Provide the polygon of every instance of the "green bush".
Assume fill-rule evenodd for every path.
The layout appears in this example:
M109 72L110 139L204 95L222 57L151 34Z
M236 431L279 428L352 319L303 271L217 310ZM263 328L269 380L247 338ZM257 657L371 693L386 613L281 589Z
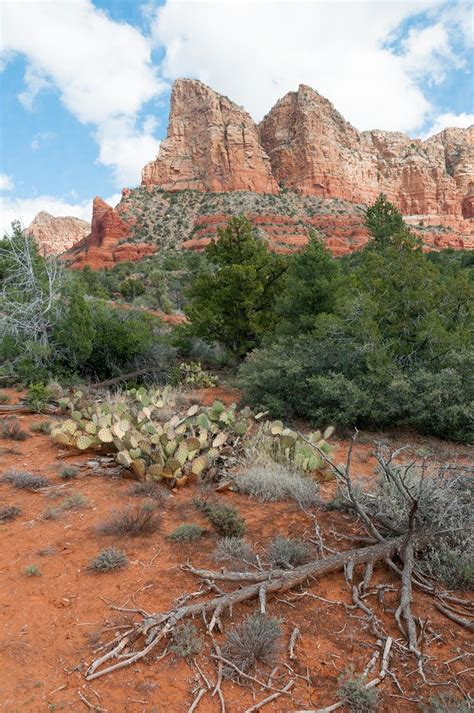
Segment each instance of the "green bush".
M312 550L308 544L301 540L293 538L286 538L278 535L270 544L269 553L269 558L272 566L278 569L291 569L306 563L311 559Z
M31 577L35 576L40 576L43 574L42 573L39 567L35 564L30 564L25 567L23 571L25 575Z
M32 383L27 392L26 400L34 411L38 413L42 412L52 396L50 389L44 383Z
M235 508L222 502L215 500L211 501L201 500L196 502L196 506L204 515L209 521L217 532L224 537L243 537L245 530L245 521Z
M339 678L339 684L338 695L344 699L347 710L351 713L369 713L377 710L378 698L378 693L374 688L368 689L364 686L367 682L364 676L360 675L356 675L352 669L347 669Z
M172 641L169 648L172 653L184 658L197 655L201 651L203 644L202 639L199 637L197 629L194 624L188 622L176 627L173 633Z
M236 667L245 673L254 670L258 663L274 664L279 649L281 630L279 623L276 619L260 614L249 615L242 624L234 628L228 633L224 642L222 651L224 658L232 662ZM228 678L239 680L239 673L232 667L224 665L224 675Z
M124 568L129 563L124 551L111 547L101 551L89 564L88 569L92 571L102 573Z
M474 384L471 377L474 365L472 339L474 288L469 261L447 257L432 259L423 253L419 240L403 223L402 216L381 195L375 205L366 212L367 224L374 238L365 249L340 260L337 268L334 260L314 239L297 257L290 258L285 288L278 301L281 318L274 341L267 335L265 347L252 352L240 370L240 384L249 403L278 417L304 417L317 426L329 422L348 427L356 426L381 428L407 424L425 433L468 442L474 438ZM291 332L291 338L277 336Z
M51 434L51 423L48 421L43 421L39 422L35 422L30 425L30 430L34 433L41 433L47 435Z
M77 477L79 473L79 468L72 466L64 466L60 469L59 473L59 477L65 480L73 479L77 478Z
M180 542L190 542L195 541L201 538L206 532L205 528L193 523L188 524L184 523L176 528L168 537L168 539L173 541Z

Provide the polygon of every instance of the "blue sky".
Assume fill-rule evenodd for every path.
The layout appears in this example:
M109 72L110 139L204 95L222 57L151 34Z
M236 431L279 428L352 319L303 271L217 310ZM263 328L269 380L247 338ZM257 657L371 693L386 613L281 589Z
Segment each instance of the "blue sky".
M197 77L243 106L258 120L287 92L305 82L330 99L343 115L359 129L399 130L421 138L449 126L467 126L474 122L472 58L473 9L472 2L429 0L347 2L340 0L303 2L268 0L161 0L2 0L0 160L0 214L2 230L17 216L26 226L38 210L90 219L91 200L95 194L117 203L122 187L138 185L142 166L156 155L166 130L171 83L178 77Z

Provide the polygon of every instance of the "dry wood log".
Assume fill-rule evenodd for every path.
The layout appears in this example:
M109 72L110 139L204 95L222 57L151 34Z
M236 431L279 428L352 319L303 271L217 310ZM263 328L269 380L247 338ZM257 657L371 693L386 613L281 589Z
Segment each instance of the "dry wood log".
M262 572L224 573L188 568L192 572L207 579L226 579L239 582L253 580L253 583L202 602L177 607L165 613L148 616L134 626L133 633L128 632L110 651L91 663L86 672L86 679L91 680L133 664L144 657L172 632L178 622L185 618L202 615L211 610L214 614L208 628L211 632L223 610L233 608L236 604L258 597L261 589L261 582L265 581L266 595L276 592L287 591L309 579L342 569L350 562L356 565L385 559L392 556L399 551L406 539L400 537L369 547L344 552L325 559L314 561L289 571L282 570ZM139 638L144 639L145 645L142 649L123 652L133 646ZM417 544L427 543L427 535L417 538ZM118 662L103 668L104 664L120 657Z
M17 404L0 404L0 414L5 413L5 414L26 413L31 414L31 413L40 415L38 413L49 415L53 415L59 413L60 411L59 407L49 404L43 407L40 412L35 411L29 404L25 403L21 403Z

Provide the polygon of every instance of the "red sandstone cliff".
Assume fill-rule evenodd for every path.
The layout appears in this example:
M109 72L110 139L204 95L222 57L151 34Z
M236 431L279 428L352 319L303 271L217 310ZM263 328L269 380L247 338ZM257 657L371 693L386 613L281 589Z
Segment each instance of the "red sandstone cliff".
M157 159L147 164L143 170L142 181L143 185L158 185L166 190L193 189L203 191L248 191L260 193L278 193L278 185L272 176L269 159L260 144L257 126L248 113L225 97L220 95L199 81L181 79L175 82L173 86L167 138L162 142Z
M474 126L467 129L447 129L425 141L410 138L402 133L378 131L359 132L344 119L329 101L307 86L301 84L297 92L291 92L278 102L260 124L261 143L270 157L273 173L281 185L308 195L342 198L357 203L371 203L381 191L405 214L423 214L448 215L467 218L472 217L474 185Z
M202 191L250 191L258 193L276 193L278 184L306 195L345 199L357 203L371 203L381 191L405 214L448 215L471 219L474 211L474 129L447 129L425 141L410 138L402 133L378 131L359 132L347 122L328 100L306 85L300 85L298 92L290 92L275 105L257 128L249 115L226 98L196 80L177 80L173 87L167 139L162 142L158 158L144 167L142 184L156 185L166 190L194 189Z
M367 239L361 207L374 201L380 192L384 192L420 233L427 249L473 247L474 191L474 128L445 130L424 141L396 132L372 131L360 132L346 122L329 101L304 84L281 99L257 127L245 111L197 80L177 80L173 86L167 138L162 142L158 157L143 168L141 192L124 189L121 202L115 210L98 198L94 199L91 233L65 255L74 267L104 267L121 260L137 260L166 244L177 244L186 249L202 249L215 234L216 227L235 213L247 214L274 250L286 252L305 244L309 228L315 227L334 253L339 254L361 247ZM181 193L178 210L171 210L170 193L190 189L198 192L192 200ZM278 196L279 184L292 192ZM318 202L325 205L307 205L307 201ZM209 191L215 194L205 205ZM351 203L338 207L338 200ZM294 205L287 203L291 194Z
M62 253L87 235L91 229L91 225L86 221L71 216L63 217L56 217L44 211L38 213L26 231L30 235L32 236L38 245L41 254L46 255L54 255Z
M138 260L146 255L155 252L153 246L146 244L125 242L131 233L132 221L121 217L119 210L113 208L99 197L94 197L93 208L90 234L64 254L65 259L72 262L74 267L81 268L87 265L93 268L112 267L114 263L127 260Z

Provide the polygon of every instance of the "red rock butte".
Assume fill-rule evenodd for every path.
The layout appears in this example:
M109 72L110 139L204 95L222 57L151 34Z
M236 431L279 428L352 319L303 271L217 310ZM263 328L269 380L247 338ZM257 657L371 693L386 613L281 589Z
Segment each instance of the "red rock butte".
M183 219L172 224L172 242L186 249L203 249L225 217L238 213L248 215L257 225L259 216L267 226L274 220L275 227L264 232L273 249L284 251L296 249L306 242L309 227L316 226L330 248L337 254L358 248L366 242L367 236L361 216L363 207L373 202L379 193L384 192L413 226L419 227L426 247L430 249L474 247L474 125L467 129L449 128L425 140L413 139L401 133L375 130L360 132L347 122L328 100L305 84L282 98L257 125L246 111L197 80L179 79L173 85L167 137L161 143L158 157L143 168L141 189L124 189L121 203L114 210L98 198L94 200L91 234L65 254L73 266L109 266L120 260L137 260L169 243L170 219L155 221L151 232L142 226L151 224L146 209L167 217L170 211L163 207L167 195L176 195L175 204L183 205ZM229 204L206 205L197 198L191 209L185 195L190 192L212 196L227 195ZM235 194L264 196L268 204L260 211L248 208L243 197L234 202ZM278 221L287 211L286 238L273 243L272 236L284 237ZM313 208L308 212L305 197L321 201L316 219ZM290 212L284 194L292 193L300 203ZM203 230L206 218L213 213L221 215ZM146 208L147 194L154 197L154 203ZM337 200L345 203L334 210Z

